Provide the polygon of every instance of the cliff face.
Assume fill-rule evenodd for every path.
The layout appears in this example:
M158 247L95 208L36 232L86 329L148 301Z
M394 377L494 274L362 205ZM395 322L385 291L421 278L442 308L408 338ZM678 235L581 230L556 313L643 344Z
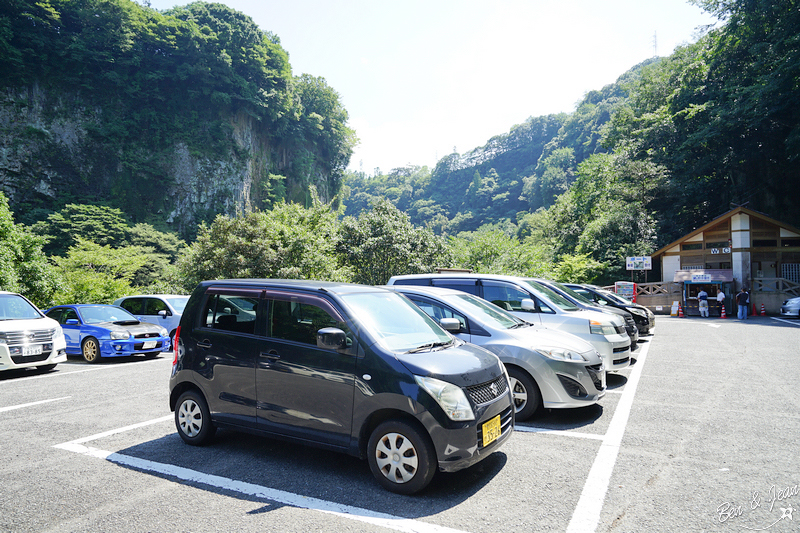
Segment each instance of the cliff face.
M140 143L120 143L118 134L113 141L102 134L103 109L85 103L75 94L51 94L34 85L22 90L9 90L0 96L0 188L7 196L18 221L28 223L41 218L44 212L57 210L67 203L108 203L123 210L135 222L147 222L191 238L200 222L212 220L216 214L232 215L254 209L269 207L275 199L306 202L309 184L317 187L323 200L329 199L337 191L331 191L327 174L319 166L309 147L295 141L276 143L258 120L244 112L222 118L226 143L207 150L181 142L148 150ZM132 132L132 136L141 137L148 132Z

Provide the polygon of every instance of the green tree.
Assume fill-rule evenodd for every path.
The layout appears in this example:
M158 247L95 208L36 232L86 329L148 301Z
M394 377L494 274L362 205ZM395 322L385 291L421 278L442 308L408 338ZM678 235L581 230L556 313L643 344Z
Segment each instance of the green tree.
M364 284L377 285L385 284L392 275L431 272L437 267L449 266L453 260L444 240L426 229L413 226L408 217L387 200L381 200L369 211L362 212L358 218L346 217L342 220L339 232L340 237L336 249L342 263L353 272L353 281Z
M28 231L24 226L15 224L5 195L0 191L0 290L16 292L23 294L40 307L48 307L52 302L53 294L59 289L61 281L56 271L48 261L42 250L44 239Z
M211 279L234 278L275 278L349 281L349 272L337 264L335 249L337 240L336 215L327 204L321 203L315 195L309 209L294 203L280 203L268 212L253 212L234 217L218 215L210 226L201 225L196 242L187 247L178 263L178 267L185 281L187 289L193 288L199 281Z
M53 257L65 284L54 295L55 304L76 303L100 303L109 304L119 297L133 293L132 282L136 274L147 262L149 249L133 246L114 248L108 245L102 245L77 237L76 242L68 251L65 257Z
M120 246L125 242L128 231L128 224L122 211L118 209L100 205L68 204L59 212L50 214L46 220L34 224L33 229L36 233L49 239L43 250L49 254L62 256L74 245L80 240L87 240L101 245Z

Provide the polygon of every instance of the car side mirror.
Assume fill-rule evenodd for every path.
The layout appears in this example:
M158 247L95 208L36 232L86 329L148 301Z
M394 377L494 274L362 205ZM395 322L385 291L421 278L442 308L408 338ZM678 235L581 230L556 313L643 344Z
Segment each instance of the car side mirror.
M65 321L65 325L79 325L79 320L74 318L70 318Z
M461 329L461 325L460 321L456 318L442 318L439 322L442 328L449 332L458 333Z
M317 347L325 349L336 350L343 348L347 345L347 338L345 332L338 328L329 327L318 330L317 335Z
M166 318L168 315L168 311L166 310L159 310L157 314L163 318Z
M521 309L525 311L536 312L536 307L535 303L532 299L526 298L521 300Z

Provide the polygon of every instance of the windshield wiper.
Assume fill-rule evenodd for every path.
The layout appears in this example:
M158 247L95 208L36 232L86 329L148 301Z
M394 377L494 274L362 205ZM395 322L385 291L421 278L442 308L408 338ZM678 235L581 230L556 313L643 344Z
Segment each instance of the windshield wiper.
M525 327L529 327L533 326L533 324L528 322L520 322L509 327L508 329L515 329Z
M404 353L417 353L425 351L433 351L434 348L442 347L450 345L454 341L450 340L445 342L435 342L424 344L416 348L410 350Z

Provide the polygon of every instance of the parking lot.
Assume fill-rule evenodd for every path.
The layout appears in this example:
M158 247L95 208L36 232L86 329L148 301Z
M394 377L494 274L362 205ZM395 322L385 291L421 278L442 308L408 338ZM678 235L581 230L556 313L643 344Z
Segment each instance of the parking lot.
M522 424L504 447L471 469L440 475L418 496L400 496L380 489L365 462L348 456L221 430L208 448L186 446L177 435L167 403L171 353L149 361L136 358L90 365L74 358L50 372L16 371L0 374L0 531L422 531L738 531L742 530L797 531L800 527L800 467L797 462L800 413L796 384L800 368L800 323L761 316L748 320L658 317L655 335L642 338L634 366L608 378L609 390L598 406L570 411L552 411Z

